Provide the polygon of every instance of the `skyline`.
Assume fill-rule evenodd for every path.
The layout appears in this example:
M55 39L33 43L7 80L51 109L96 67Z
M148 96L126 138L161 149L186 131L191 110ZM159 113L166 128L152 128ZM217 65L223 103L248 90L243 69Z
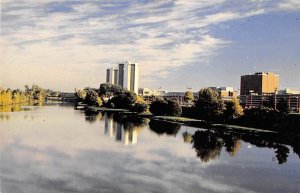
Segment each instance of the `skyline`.
M185 1L116 1L112 3L107 1L45 1L21 1L3 0L1 4L1 52L0 87L23 88L25 84L35 83L44 87L56 90L72 91L76 88L81 88L89 86L96 87L105 82L105 73L106 69L126 60L140 63L140 86L156 89L160 87L171 91L184 90L191 87L196 91L202 87L217 86L233 86L235 90L239 89L241 75L263 71L270 71L280 75L280 89L288 88L300 90L300 80L299 76L300 68L300 56L297 52L300 48L300 2L296 0L284 0L275 2L268 0L230 1L221 0Z

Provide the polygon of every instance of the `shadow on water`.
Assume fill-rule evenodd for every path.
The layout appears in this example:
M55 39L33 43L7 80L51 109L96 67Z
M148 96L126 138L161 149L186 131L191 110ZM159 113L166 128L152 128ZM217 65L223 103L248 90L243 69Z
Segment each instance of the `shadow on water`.
M259 134L257 133L253 134L249 133L247 134L243 134L235 132L220 132L213 130L207 129L209 130L197 130L192 136L191 144L192 143L197 155L201 161L206 163L219 157L223 147L227 153L228 152L230 156L235 156L237 155L241 145L241 141L247 142L251 144L261 148L265 147L269 148L274 149L274 155L273 160L277 160L278 164L282 164L287 162L290 151L289 146L292 148L294 153L300 157L300 137L285 139L281 137L276 134Z

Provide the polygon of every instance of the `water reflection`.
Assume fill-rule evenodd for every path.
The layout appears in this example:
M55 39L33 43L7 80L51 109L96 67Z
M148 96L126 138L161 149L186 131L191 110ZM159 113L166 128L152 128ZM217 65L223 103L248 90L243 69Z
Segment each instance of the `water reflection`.
M285 147L287 146L281 145L277 145L277 148L275 152L277 160L278 160L278 164L282 164L287 162L287 160L289 152L289 148Z
M197 157L199 157L201 161L206 163L219 157L223 146L223 141L211 132L209 130L203 131L199 130L195 132L195 133L192 137L193 149L194 147L197 154Z
M288 138L273 134L231 132L227 131L220 131L213 128L207 130L156 121L150 121L151 129L147 129L149 120L142 119L129 115L75 111L67 106L61 107L52 106L40 108L37 112L3 113L10 114L11 119L0 123L0 132L3 137L1 143L1 186L2 192L11 192L15 193L24 192L114 192L244 192L298 192L300 175L299 160L300 140L295 138ZM199 163L201 159L205 162L213 162L212 159L220 159L207 167L205 164ZM35 122L29 121L31 115L35 115ZM248 143L252 144L252 149L247 149ZM277 162L283 163L288 161L288 164L277 165ZM274 157L274 162L270 164L272 157ZM140 143L131 147L130 144ZM299 155L293 155L293 151Z
M101 121L103 117L102 113L98 111L94 111L86 110L85 112L84 110L85 120L90 123L95 123L97 121Z
M192 134L191 134L187 131L186 130L183 134L184 143L191 143L193 138L192 139Z
M149 128L153 131L159 135L163 135L164 134L176 136L181 127L181 125L177 123L169 122L165 121L151 120L149 124Z
M207 129L209 130L200 130L196 131L192 137L192 143L197 155L201 161L206 163L219 157L223 147L225 148L226 152L228 152L230 156L236 156L241 147L241 140L242 140L258 147L266 147L274 149L274 155L273 160L275 160L280 164L286 163L290 150L287 146L288 144L292 147L294 152L299 156L300 151L300 145L298 137L285 139L283 136L278 136L278 134L254 134L246 133L248 134L225 132L220 132L213 130ZM185 138L187 134L184 133L183 137Z
M0 112L13 112L26 111L31 110L31 109L25 106L23 106L20 104L18 105L10 105L0 106Z
M132 116L117 114L104 113L104 123L105 127L104 134L108 136L115 139L116 141L121 142L126 145L131 144L137 144L138 140L138 135L142 129L143 128L147 125L148 121L147 119L144 119Z

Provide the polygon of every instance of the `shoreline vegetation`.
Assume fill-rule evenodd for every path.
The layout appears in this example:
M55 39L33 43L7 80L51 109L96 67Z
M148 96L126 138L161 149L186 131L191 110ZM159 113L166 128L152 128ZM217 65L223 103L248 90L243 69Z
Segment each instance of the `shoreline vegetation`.
M116 112L126 114L131 114L135 116L150 118L156 120L179 123L197 127L211 128L211 127L241 130L251 130L256 131L285 133L293 135L300 134L300 114L294 113L290 115L287 101L281 100L276 110L271 106L245 109L241 106L238 99L234 98L230 101L225 101L221 99L218 93L208 88L204 88L199 91L196 100L190 91L186 91L184 99L187 105L181 106L177 100L168 100L157 96L147 97L147 102L142 96L138 96L134 93L124 89L120 86L107 83L102 83L99 89L86 88L82 90L77 90L75 94L77 98L77 108L89 111L101 111Z
M281 100L275 110L273 106L244 109L239 103L237 97L230 101L225 101L221 99L218 93L208 88L203 88L198 92L198 96L194 98L193 93L187 90L184 97L185 105L181 106L178 101L166 99L162 97L155 96L147 97L147 100L141 96L138 96L134 93L124 89L120 86L107 83L102 83L98 89L88 88L82 89L77 89L75 94L76 98L75 110L84 110L92 112L102 111L120 113L136 116L143 118L150 118L155 120L179 123L201 128L208 128L215 127L241 130L246 129L253 129L259 131L271 131L293 135L300 135L300 114L294 113L289 113L289 109L287 101ZM0 88L0 111L4 112L15 111L19 111L21 106L36 105L41 105L46 101L48 96L61 96L60 92L53 91L49 89L44 89L35 84L30 87L25 84L25 91L19 90L4 89Z
M21 90L19 89L13 90L9 88L6 89L0 88L0 112L13 112L21 110L21 106L40 105L41 105L46 101L48 96L59 96L60 92L53 91L49 89L45 89L35 84L34 84L30 87L27 85L24 86L25 90Z

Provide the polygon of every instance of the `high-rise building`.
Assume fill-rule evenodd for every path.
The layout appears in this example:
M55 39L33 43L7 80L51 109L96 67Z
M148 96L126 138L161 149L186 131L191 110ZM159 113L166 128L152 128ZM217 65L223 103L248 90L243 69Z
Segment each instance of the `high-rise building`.
M271 72L257 72L257 73L249 75L245 75L241 76L240 95L250 95L251 93L261 95L269 94L273 94L278 91L279 85L279 75L275 74Z
M128 90L136 93L137 94L138 94L139 82L139 64L137 63L131 63L130 61L126 61L125 64L124 71L124 75L123 88L127 89Z
M118 69L116 68L108 68L106 72L106 81L107 83L116 84L118 83Z
M139 82L139 64L137 63L133 63L129 61L124 62L126 63L122 63L118 64L118 68L111 68L107 69L106 82L114 84L117 84L123 87L123 88L136 93L137 94L138 94Z

